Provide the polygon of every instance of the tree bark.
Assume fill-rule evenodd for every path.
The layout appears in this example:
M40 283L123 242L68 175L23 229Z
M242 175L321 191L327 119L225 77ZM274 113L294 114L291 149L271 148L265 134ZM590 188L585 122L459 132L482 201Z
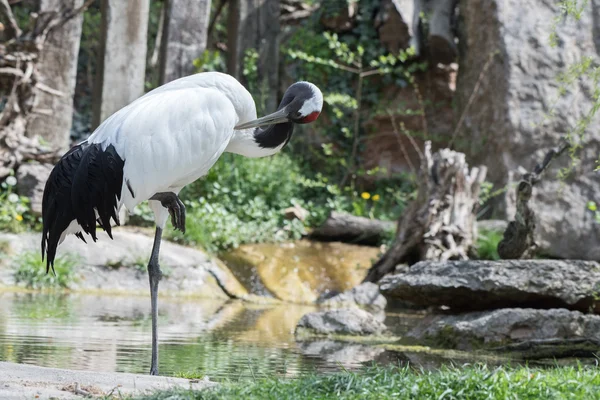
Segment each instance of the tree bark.
M546 155L541 163L537 164L532 172L524 174L516 189L516 195L517 199L516 206L515 219L509 223L497 248L500 258L505 259L514 259L525 258L531 255L537 246L534 239L534 234L536 226L536 221L535 212L529 203L533 194L533 186L540 181L542 175L552 161L570 148L570 144L566 140L561 146L550 150Z
M207 45L207 33L210 20L211 0L166 0L163 36L161 46L161 85L181 77L193 74L195 70L193 63L195 59L199 58L206 49Z
M64 24L61 28L50 33L40 55L37 65L38 70L43 71L43 75L40 75L40 83L52 89L57 92L46 92L42 91L38 93L35 106L37 112L31 116L27 129L27 136L34 137L38 135L46 141L51 149L61 152L69 148L73 111L73 98L75 90L77 70L77 64L83 20L83 15L79 14ZM40 13L56 12L56 10L76 9L82 6L84 0L42 0L40 4Z
M436 260L441 261L455 259L466 260L476 240L477 230L475 212L478 206L478 197L481 183L485 180L487 169L483 167L469 168L465 160L465 155L448 149L443 149L431 155L431 141L425 144L425 151L421 164L417 197L409 206L399 221L396 239L387 252L372 266L364 280L366 282L376 282L388 273L392 272L398 264L404 263L413 264L422 260Z
M64 96L62 92L58 91L44 82L53 82L46 78L46 71L42 70L38 65L50 37L75 19L90 5L92 0L88 0L80 7L31 14L27 29L23 32L17 24L7 0L0 0L0 17L12 25L10 33L18 35L0 43L0 96L5 105L0 112L0 181L23 163L32 160L43 162L54 162L60 152L50 142L40 143L39 136L26 137L31 120L41 115L51 116L57 111L40 108L38 98L43 95L56 96ZM46 126L46 130L51 131L53 126ZM60 71L54 71L61 80ZM71 114L65 117L70 122Z
M102 12L102 21L101 46L98 64L98 71L94 93L93 126L97 126L112 114L141 96L144 92L146 59L147 51L147 31L149 11L149 0L102 0L101 6Z
M377 245L384 239L387 233L395 229L395 223L387 221L374 220L362 217L359 217L344 213L332 212L324 223L310 233L309 237L317 240L336 241L368 245Z
M279 39L280 25L279 21L280 11L279 0L230 0L228 28L228 72L248 86L251 82L247 82L243 75L244 59L248 50L253 49L258 52L257 68L258 80L255 88L250 88L253 92L259 111L271 112L277 107L279 68Z

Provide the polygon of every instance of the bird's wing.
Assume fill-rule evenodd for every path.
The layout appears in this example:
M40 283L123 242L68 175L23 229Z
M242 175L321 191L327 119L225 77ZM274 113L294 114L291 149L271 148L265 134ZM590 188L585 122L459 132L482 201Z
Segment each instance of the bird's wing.
M158 90L145 95L108 118L88 140L89 144L100 143L105 148L112 144L124 161L122 200L130 211L137 204L149 198L155 193L180 188L204 175L217 160L228 145L239 117L231 100L221 90L210 88L182 86L168 90Z

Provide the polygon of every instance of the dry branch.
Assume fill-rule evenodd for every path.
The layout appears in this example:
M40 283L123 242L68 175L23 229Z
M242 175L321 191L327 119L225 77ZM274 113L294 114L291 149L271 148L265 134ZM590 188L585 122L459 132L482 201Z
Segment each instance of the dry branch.
M503 259L517 259L521 258L534 250L536 246L534 235L536 224L535 211L529 206L529 201L532 197L533 187L536 183L540 181L542 175L552 161L559 156L565 151L570 148L570 144L564 139L563 142L559 147L551 149L545 156L542 162L536 165L532 172L524 174L516 189L517 198L515 219L509 223L497 248L499 256Z
M419 174L419 185L417 197L410 205L399 220L396 239L387 252L371 267L364 281L376 282L388 273L392 272L398 264L406 263L413 264L422 260L436 260L467 259L476 238L476 221L475 212L477 208L480 185L484 181L487 171L485 167L469 168L465 160L465 155L448 149L443 149L431 155L431 142L427 140Z

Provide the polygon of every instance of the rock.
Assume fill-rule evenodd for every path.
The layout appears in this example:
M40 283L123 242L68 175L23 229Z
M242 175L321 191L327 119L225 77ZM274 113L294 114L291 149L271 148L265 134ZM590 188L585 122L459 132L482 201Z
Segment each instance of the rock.
M308 313L301 318L296 328L296 335L302 336L323 335L379 335L384 333L387 329L385 325L374 315L366 311L356 308L350 308L348 309L340 309Z
M380 293L378 285L370 282L365 282L349 290L329 298L318 301L318 304L325 307L358 307L379 310L385 309L387 302L384 296Z
M304 221L309 214L309 211L297 205L292 206L294 207L289 207L283 210L284 217L289 220L292 220L297 219L301 221Z
M149 289L146 268L153 242L153 237L121 229L113 230L114 240L110 240L103 232L98 235L98 242L94 243L89 241L87 245L73 236L68 236L64 243L59 246L58 257L72 256L75 262L76 279L68 287L73 290L118 292L147 295ZM159 287L162 295L188 296L229 299L219 284L227 287L228 291L241 298L248 294L228 270L219 275L219 283L213 277L214 271L225 268L223 264L217 263L204 253L198 250L163 241L161 246L160 261L164 276ZM13 260L26 252L39 252L40 233L12 234L0 233L0 242L6 243L7 251ZM14 261L0 263L0 286L14 286ZM46 268L40 263L40 269Z
M28 197L30 200L31 211L37 216L41 216L42 210L42 201L44 188L53 166L49 164L31 163L26 163L19 167L16 174L17 182L17 190L20 195Z
M457 145L476 162L485 162L490 168L488 179L500 189L511 182L510 176L521 167L528 171L541 160L548 150L558 145L561 137L576 130L577 123L585 117L594 104L593 78L584 78L567 87L567 93L561 96L560 75L586 56L596 57L599 49L598 34L600 19L593 16L598 6L598 1L582 3L581 20L569 17L555 21L560 14L560 2L540 0L460 0L461 19L459 44L460 62L456 99L458 115L465 113ZM532 202L537 214L536 240L542 251L552 257L600 260L600 229L586 203L600 192L600 180L593 170L600 153L600 118L593 118L586 130L576 156L579 160L569 177L561 181L556 172L572 163L566 155L553 162L540 183L535 186ZM496 203L496 213L512 219L514 215L514 189L509 189L505 198ZM468 109L465 108L479 79L480 83ZM556 29L556 47L551 46L550 35ZM488 70L483 71L483 67L492 55L494 57Z
M407 334L407 337L436 346L465 350L472 350L484 347L489 348L518 343L526 343L535 344L552 343L556 344L554 354L572 355L574 351L578 351L577 346L585 341L591 344L595 343L595 352L600 345L600 316L583 314L580 312L563 309L539 310L533 309L502 309L489 312L479 312L456 315L441 315L428 317ZM559 343L563 348L558 347Z
M41 367L29 365L4 362L0 362L0 373L2 377L2 383L0 387L0 398L5 399L78 399L89 397L111 398L116 388L121 396L134 397L147 395L156 391L175 390L198 390L216 386L216 383L205 380L199 380L191 381L187 379L179 378L138 374L97 371L81 371ZM90 395L82 395L87 391Z
M246 244L220 255L234 275L249 292L274 297L281 300L295 303L312 304L325 292L342 292L360 284L372 262L379 252L378 248L353 245L336 242L327 243L303 240L289 243L272 243Z
M586 261L539 260L485 261L418 262L405 273L387 276L379 282L383 296L396 298L420 305L434 305L466 310L511 307L553 308L560 307L587 312L592 307L597 313L600 309L596 301L600 288L600 264Z
M298 347L303 354L308 356L322 358L329 362L339 364L345 367L360 367L362 363L374 361L380 355L385 352L385 348L376 347L364 344L343 342L330 340L318 340L314 341L305 341L297 342Z

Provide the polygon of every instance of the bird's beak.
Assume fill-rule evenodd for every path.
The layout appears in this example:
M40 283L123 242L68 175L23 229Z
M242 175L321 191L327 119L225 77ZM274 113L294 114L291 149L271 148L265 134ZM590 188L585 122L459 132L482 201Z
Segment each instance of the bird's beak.
M267 125L272 125L290 121L284 108L273 113L249 122L244 123L237 125L234 129L238 130L259 127Z

